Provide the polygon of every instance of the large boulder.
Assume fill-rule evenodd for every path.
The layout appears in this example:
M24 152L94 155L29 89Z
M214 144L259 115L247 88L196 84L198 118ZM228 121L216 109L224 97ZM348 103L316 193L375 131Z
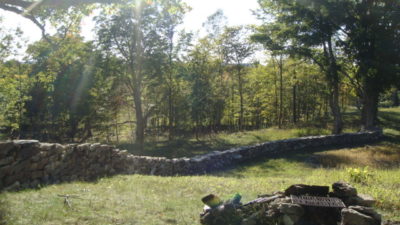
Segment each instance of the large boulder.
M284 193L286 196L295 195L299 196L300 195L322 196L325 197L328 195L329 191L329 186L320 186L310 185L298 184L294 184L296 185L291 185L290 187L286 189Z
M351 185L345 182L340 182L337 182L332 185L333 190L333 194L338 197L344 199L357 196L357 190Z
M372 207L375 203L376 201L372 196L365 194L359 194L356 196L354 196L347 199L347 204L350 205L356 205L368 207Z
M381 216L377 213L371 208L360 206L351 206L348 208L344 208L341 212L342 217L341 220L341 225L381 225Z
M285 203L281 203L278 208L281 213L283 214L283 218L282 218L284 225L293 225L297 223L300 220L304 213L305 212L302 206L297 204Z

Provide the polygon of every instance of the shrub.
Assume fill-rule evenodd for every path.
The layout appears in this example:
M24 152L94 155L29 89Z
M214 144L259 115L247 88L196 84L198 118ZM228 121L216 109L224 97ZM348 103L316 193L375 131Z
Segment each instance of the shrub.
M353 182L366 184L367 182L372 176L371 172L368 169L368 165L367 167L361 168L349 168L348 167L347 172L349 176L351 181Z

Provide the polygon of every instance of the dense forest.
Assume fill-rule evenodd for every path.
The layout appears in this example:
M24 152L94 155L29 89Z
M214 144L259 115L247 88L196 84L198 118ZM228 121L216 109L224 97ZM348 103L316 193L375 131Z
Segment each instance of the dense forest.
M224 13L220 10L209 16L203 25L207 34L201 35L185 31L181 25L190 6L179 0L128 1L69 1L63 4L55 0L37 4L27 1L0 0L0 9L17 13L34 22L42 31L42 39L29 45L23 57L15 57L23 44L22 30L0 28L0 139L37 139L42 141L67 142L102 141L106 142L133 141L142 146L147 136L164 136L171 140L184 135L197 136L217 132L256 129L274 126L281 127L321 122L328 123L334 134L341 133L344 125L342 115L347 110L354 110L360 114L360 129L374 129L377 125L378 106L399 105L400 69L400 2L385 0L259 0L259 9L254 12L262 24L249 26L228 26ZM95 22L95 39L87 42L82 35L81 21L90 14ZM266 56L264 62L255 56L261 52Z

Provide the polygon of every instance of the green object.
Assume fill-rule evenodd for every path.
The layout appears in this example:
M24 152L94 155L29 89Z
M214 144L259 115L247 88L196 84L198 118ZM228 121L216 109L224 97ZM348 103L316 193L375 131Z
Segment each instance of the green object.
M242 196L238 193L237 193L232 197L231 202L234 204L239 204L241 200Z
M208 206L212 208L214 208L222 204L223 203L221 199L218 196L211 194L209 195L208 195L202 198L202 202Z

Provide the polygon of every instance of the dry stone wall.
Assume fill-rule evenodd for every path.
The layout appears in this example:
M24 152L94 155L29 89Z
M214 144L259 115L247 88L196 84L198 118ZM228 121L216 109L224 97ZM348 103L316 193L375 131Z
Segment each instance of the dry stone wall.
M176 158L172 159L131 155L125 150L119 150L112 146L99 144L68 144L64 145L47 143L41 143L35 140L21 140L0 142L0 190L11 190L34 187L45 184L56 183L77 180L93 180L99 177L121 174L143 174L167 176L203 174L233 166L243 162L264 157L270 157L285 153L290 153L331 146L344 146L364 144L378 140L383 134L378 131L370 131L372 132L353 133L337 135L317 136L297 138L268 142L252 146L248 146L222 151L216 151L211 153L190 158Z

